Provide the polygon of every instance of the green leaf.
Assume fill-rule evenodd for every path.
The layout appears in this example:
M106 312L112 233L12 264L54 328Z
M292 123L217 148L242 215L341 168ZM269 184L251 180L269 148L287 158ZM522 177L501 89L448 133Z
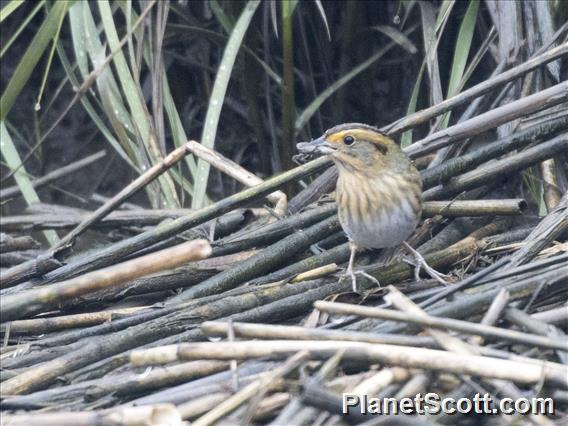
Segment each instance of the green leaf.
M436 21L435 32L438 33L441 29L445 22L447 22L447 19L455 3L455 0L444 0L441 5L439 9Z
M69 10L69 16L75 56L82 79L87 80L90 74L88 62L89 58L95 67L102 61L101 56L104 56L104 47L99 38L98 31L88 2L78 2ZM98 90L101 95L100 99L102 107L113 125L120 124L120 128L133 129L129 114L123 103L118 86L109 67L103 69L96 82ZM140 162L132 153L138 149L130 140L117 140L104 123L104 121L98 114L87 97L83 96L81 102L101 132L107 140L123 159L137 171L141 172L138 166ZM69 77L76 89L81 85L77 80L63 49L59 49L59 55ZM108 104L112 105L112 109L104 108ZM114 120L118 119L118 123Z
M281 127L282 131L281 142L279 146L279 156L282 163L278 166L285 170L293 167L292 156L295 136L294 125L296 112L295 107L294 74L295 69L294 64L294 55L293 12L296 3L288 1L280 2L282 14L282 57L283 77L281 87L281 116L282 114Z
M140 137L140 141L154 162L158 160L157 156L160 155L161 151L154 134L151 133L152 125L149 112L146 107L139 82L134 79L123 52L121 50L120 41L114 21L111 8L108 2L98 2L99 10L108 43L111 50L114 54L113 61L124 95L130 111L131 119L134 126L131 130L133 134ZM173 183L167 173L158 178L158 181L168 207L175 208L179 206ZM110 116L112 116L114 110L110 109ZM155 205L157 200L153 200Z
M168 79L167 74L164 74L162 80L162 100L164 109L167 116L172 135L173 140L176 147L183 145L188 139L183 127L181 120L172 96ZM130 0L124 4L119 2L119 6L123 11L127 20L127 32L132 33L132 25L128 24L128 20L137 20L140 16L130 7ZM178 174L172 169L167 172L180 184L180 186L191 195L193 194L193 186L182 174ZM196 161L192 155L187 155L184 158L190 172L191 177L194 178L197 168ZM129 39L129 55L132 63L135 63L135 57L132 36ZM144 59L148 66L151 66L151 59L149 55L149 49L145 49L143 53ZM142 33L138 32L133 34L139 42L143 41ZM177 27L186 30L190 28L182 25L168 25L168 28ZM208 30L208 32L217 35L222 39L226 39L226 37ZM197 27L191 27L193 29L202 30Z
M8 41L3 41L3 45L0 54L0 58L3 56L24 29L26 29L29 23L37 13L44 6L45 0L40 0L34 8L23 21L18 28L10 38Z
M457 90L464 73L471 48L472 40L478 13L479 5L479 0L471 0L459 30L458 36L454 50L454 54L449 84L448 86L447 99L457 94Z
M408 116L416 111L417 102L419 94L425 68L426 63L423 61L415 82L414 86L406 113ZM408 146L412 143L412 137L413 131L408 129L401 137L401 147L404 148Z
M319 13L324 23L324 24L328 38L328 40L331 40L331 35L329 26L325 12L325 11L321 2L321 0L314 0L315 3Z
M41 101L44 89L46 84L54 54L56 49L57 43L65 15L63 13L60 18L60 21L58 25L56 33L53 37L53 41L48 58L45 71L43 77L39 93L36 101L35 110L39 110L41 107Z
M282 8L283 14L282 19L287 19L291 17L298 3L298 0L286 0L282 3L286 3L286 6Z
M127 102L132 116L132 120L135 124L141 137L145 144L150 140L150 123L148 114L140 89L133 79L124 55L119 49L120 41L116 29L112 15L112 11L108 2L98 2L99 10L108 43L111 51L116 52L113 58L113 62L116 70Z
M447 94L446 98L450 98L458 93L462 80L471 48L472 39L477 19L479 4L479 0L471 0L460 27L455 48ZM443 129L447 127L450 117L450 111L444 117L441 127Z
M11 171L16 170L14 174L14 178L27 204L29 205L41 202L23 165L20 157L9 133L7 129L4 121L0 121L0 150L7 164ZM44 231L43 233L50 245L54 245L58 240L57 234L53 231Z
M246 5L237 22L232 32L225 49L218 69L207 111L205 122L201 139L201 143L208 148L213 148L216 136L221 111L225 98L226 92L234 64L245 34L253 16L260 3L260 0L250 0ZM194 193L192 201L192 208L196 209L202 207L204 202L210 167L208 163L200 159L198 162L197 171L194 184Z
M12 13L20 6L24 3L24 0L11 0L9 3L0 10L0 23L2 22Z
M62 18L67 12L72 3L72 1L62 0L55 3L42 23L19 63L0 99L0 120L4 120L12 107L21 91L29 79L35 67L42 56L46 48L57 32Z

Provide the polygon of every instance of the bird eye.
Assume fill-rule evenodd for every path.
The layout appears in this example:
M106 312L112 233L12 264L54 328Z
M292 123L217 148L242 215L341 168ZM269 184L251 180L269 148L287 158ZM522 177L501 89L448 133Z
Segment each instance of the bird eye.
M350 136L345 136L343 140L344 144L348 146L353 145L353 144L355 141L354 137Z

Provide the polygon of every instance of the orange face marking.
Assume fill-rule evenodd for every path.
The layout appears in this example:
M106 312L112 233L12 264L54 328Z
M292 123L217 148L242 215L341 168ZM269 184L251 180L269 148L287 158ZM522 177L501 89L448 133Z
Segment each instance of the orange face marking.
M351 136L358 140L363 140L387 147L387 146L393 142L387 137L376 132L371 131L366 129L360 129L356 128L343 130L326 136L327 141L333 144L343 144L343 139L347 136Z

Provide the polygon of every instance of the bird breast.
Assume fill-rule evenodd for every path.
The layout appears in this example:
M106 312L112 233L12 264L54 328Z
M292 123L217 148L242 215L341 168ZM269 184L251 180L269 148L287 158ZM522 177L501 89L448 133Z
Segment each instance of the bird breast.
M351 174L340 174L336 191L339 219L342 227L348 238L360 248L377 249L397 246L409 237L417 226L421 216L421 184L398 174L386 174L374 179L357 179Z

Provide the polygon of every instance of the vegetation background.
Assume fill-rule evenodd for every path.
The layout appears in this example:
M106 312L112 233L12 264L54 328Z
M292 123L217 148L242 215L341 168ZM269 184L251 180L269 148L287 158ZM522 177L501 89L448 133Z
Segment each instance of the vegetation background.
M336 424L341 390L397 397L433 391L460 398L487 389L493 396L554 398L558 405L554 420L568 416L566 310L568 203L568 4L565 0L369 1L10 0L1 2L0 172L0 311L2 413L5 423L28 424L106 424L130 412L138 420L164 411L195 424L240 424ZM331 163L324 157L295 168L296 143L318 136L331 125L355 121L373 124L394 135L421 170L425 219L408 242L453 285L427 279L397 255L370 250L357 256L357 267L381 283L361 279L357 294L343 272L351 249L337 217L335 203L322 197L333 188L337 170L331 166L307 185L301 179ZM221 153L267 181L240 192L240 184L189 154L175 164L161 161L178 147L179 158L204 146ZM440 424L549 424L548 417L451 416L428 419ZM144 361L147 348L165 356L161 368L146 368L161 356ZM266 195L271 208L248 208ZM228 336L228 341L213 341L212 336Z
M295 143L319 135L327 128L341 122L357 121L382 126L418 109L429 106L489 77L500 61L521 62L541 47L567 18L567 5L561 1L492 2L464 1L220 1L20 1L2 1L1 28L2 43L1 60L2 185L13 184L14 169L28 204L34 200L87 207L93 194L112 195L172 149L191 137L217 150L263 178L292 167ZM135 203L156 207L199 206L237 191L238 183L190 157L134 199ZM37 197L29 181L102 149L107 151L106 159L37 191ZM425 124L400 136L405 145L435 129ZM21 200L3 204L4 213L22 210ZM460 119L460 111L435 124L440 128Z

